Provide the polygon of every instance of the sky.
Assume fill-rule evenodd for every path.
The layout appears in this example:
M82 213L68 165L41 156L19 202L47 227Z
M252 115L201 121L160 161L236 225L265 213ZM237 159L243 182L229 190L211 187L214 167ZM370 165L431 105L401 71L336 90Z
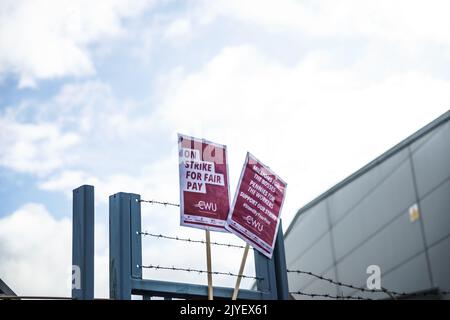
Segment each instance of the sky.
M285 231L298 209L449 109L450 101L450 3L445 0L340 0L194 0L75 0L2 0L0 7L0 276L17 294L70 296L72 190L83 184L94 184L96 205L95 248L95 297L108 297L108 196L118 192L139 193L142 198L176 202L179 198L177 148L177 132L228 145L230 186L233 195L247 151L251 152L288 183L282 218ZM205 269L206 262L204 246L144 238L143 243L143 263ZM203 239L204 231L179 226L179 209L142 204L142 227L146 231ZM238 272L242 250L213 247L213 270ZM145 278L206 284L206 276L178 272L144 270ZM235 236L213 232L211 240L242 244ZM214 285L234 286L234 278L216 276ZM254 274L253 260L250 256L244 273ZM242 286L248 288L252 282L244 279Z

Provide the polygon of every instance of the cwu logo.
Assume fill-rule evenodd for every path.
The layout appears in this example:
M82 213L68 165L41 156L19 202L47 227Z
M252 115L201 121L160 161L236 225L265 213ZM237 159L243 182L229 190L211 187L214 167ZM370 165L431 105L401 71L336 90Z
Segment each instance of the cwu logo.
M203 211L216 212L217 212L217 204L213 202L210 202L200 201L196 204L194 204L194 207L198 208Z
M264 225L259 221L258 221L251 216L249 215L244 218L247 224L251 225L251 226L260 232L262 232L264 228Z

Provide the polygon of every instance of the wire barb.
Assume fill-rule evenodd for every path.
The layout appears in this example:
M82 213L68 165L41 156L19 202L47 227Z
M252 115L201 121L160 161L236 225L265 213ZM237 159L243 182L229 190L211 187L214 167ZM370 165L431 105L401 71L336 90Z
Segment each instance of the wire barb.
M166 267L157 265L158 266L152 265L143 265L138 267L148 269L163 270L180 271L185 272L189 272L203 274L222 275L226 276L239 277L246 279L261 280L263 280L263 278L253 276L236 274L229 272L209 271L197 269L188 268L174 267L175 266L170 267Z

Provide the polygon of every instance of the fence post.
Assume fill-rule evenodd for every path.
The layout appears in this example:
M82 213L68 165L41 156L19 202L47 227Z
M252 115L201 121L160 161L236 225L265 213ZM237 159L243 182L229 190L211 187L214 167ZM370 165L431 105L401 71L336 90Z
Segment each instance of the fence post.
M113 195L109 197L109 253L110 295L110 299L131 300L131 269L130 226L130 195L122 192Z
M94 299L94 187L89 185L83 185L73 190L73 222L72 245L72 298L81 300Z
M276 283L278 298L280 300L287 300L290 298L289 293L287 271L285 253L284 239L281 220L280 223L277 236L276 243L274 250L273 258L276 268Z
M256 284L257 290L263 292L268 293L265 297L270 300L275 300L278 298L277 293L275 268L274 259L269 259L262 254L255 250L254 251L255 268L256 278L257 276Z

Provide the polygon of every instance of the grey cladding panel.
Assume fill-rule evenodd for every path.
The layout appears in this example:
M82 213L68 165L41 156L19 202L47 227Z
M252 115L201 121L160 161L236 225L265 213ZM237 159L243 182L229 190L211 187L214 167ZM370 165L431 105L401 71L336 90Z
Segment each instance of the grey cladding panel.
M321 280L316 279L312 282L306 287L301 290L302 291L306 293L323 294L337 295L338 293L336 285L332 284L329 282ZM323 275L326 278L337 280L335 274L334 268L332 269L331 269ZM302 295L302 299L318 299L316 298L310 298L303 296ZM320 298L323 299L325 298Z
M339 260L362 242L366 235L364 225L364 215L360 210L356 209L346 216L344 220L340 222L337 226L332 229L335 250L336 252L336 259Z
M317 242L319 238L327 232L328 226L326 202L323 201L302 214L296 222L285 241L285 248L288 262L298 258L303 253L316 242Z
M422 253L384 276L382 272L382 286L383 286L390 290L395 291L411 293L423 290L431 289L431 284L429 279L426 258L424 253Z
M406 161L381 184L362 204L362 211L365 217L366 234L369 235L382 227L396 216L414 204L416 200L411 170L410 162Z
M421 201L421 217L423 220L427 244L430 245L450 234L450 178L445 183L431 193Z
M345 258L337 265L339 278L343 281L355 281L360 285L366 277L365 272L369 265L378 265L385 272L403 263L407 260L420 252L424 249L421 233L420 225L417 221L412 224L406 211L384 229Z
M326 200L328 202L337 261L337 280L359 286L366 286L366 267L372 264L380 265L382 272L382 285L392 290L411 292L428 289L434 286L450 292L450 122L447 122L384 161L332 194L328 198L307 211L296 223L286 240L286 248L288 268L309 271L320 274L324 272L331 277L335 277L330 241L332 236L327 233ZM318 293L334 293L336 288L320 281L311 281L308 276L289 275L290 289ZM407 209L416 202L413 178L413 167L421 206L420 220L411 223ZM429 250L431 268L434 284L430 281L421 225L422 221L428 246L435 244ZM356 294L352 290L343 288L342 294ZM387 298L381 294L375 298Z
M441 182L450 176L450 125L448 122L446 125L438 129L439 131L434 135L419 149L413 153L413 159L419 195L421 197L430 191Z
M288 273L288 277L289 291L291 292L298 291L305 287L314 280L309 276L304 274Z
M429 253L432 273L433 277L434 285L443 291L450 291L450 238L447 239L437 244L429 249Z
M376 168L367 172L363 175L337 191L329 197L330 217L333 225L338 221L365 196L379 182L379 175Z
M393 155L389 158L384 161L377 166L381 180L385 179L389 176L403 163L408 160L409 154L408 149L404 148Z
M415 200L410 165L408 160L400 166L394 173L385 180L369 195L348 215L334 227L332 231L334 235L336 254L338 260L391 221L403 211L413 204Z
M436 128L423 136L419 139L413 142L410 146L411 151L414 152L420 148L434 136L444 125L443 126Z
M320 274L324 272L333 265L332 250L331 252L330 234L328 233L319 241L312 247L306 251L303 255L292 261L287 263L288 269L295 270L299 269L304 271L308 271L312 272L316 274Z

